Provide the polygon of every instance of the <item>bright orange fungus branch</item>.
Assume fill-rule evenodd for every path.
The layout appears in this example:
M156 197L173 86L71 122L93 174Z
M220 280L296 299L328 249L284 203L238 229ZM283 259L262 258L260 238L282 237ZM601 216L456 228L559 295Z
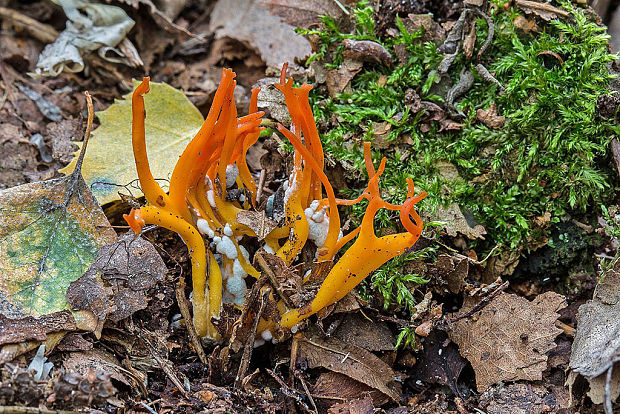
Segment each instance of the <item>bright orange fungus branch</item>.
M298 262L302 249L313 246L318 261L333 261L342 247L350 241L355 241L335 263L310 302L298 309L287 309L282 300L275 303L282 317L260 322L262 338L271 339L271 329L280 327L291 328L304 319L339 300L381 265L413 246L420 236L423 224L413 206L427 195L424 191L415 196L412 179L408 179L408 195L403 205L394 205L381 200L378 183L386 165L385 157L376 171L371 159L370 143L364 143L365 164L370 182L360 197L354 200L338 199L324 171L324 153L309 102L310 85L294 87L292 79L286 79L286 66L276 87L283 93L291 119L290 129L278 124L278 130L295 148L292 171L285 186L278 226L261 239L241 220L239 214L265 204L265 200L259 200L255 177L246 162L246 152L259 138L263 113L257 110L258 89L252 90L249 115L239 117L233 95L236 84L235 75L230 69L223 70L221 82L203 126L185 149L173 171L168 195L161 189L150 172L145 141L145 109L142 95L149 92L149 78L145 78L134 92L132 103L133 107L132 142L139 179L148 204L124 216L133 231L139 233L145 224L154 224L178 233L187 245L192 265L192 282L193 323L199 335L221 339L212 321L219 318L223 302L229 302L240 308L244 305L248 278L258 278L260 274L252 265L251 252L262 249L277 256L288 266ZM366 198L369 203L360 226L345 236L341 232L338 205L352 205ZM379 237L374 233L374 217L380 208L397 210L405 232ZM266 211L267 216L275 219L273 209ZM266 204L274 203L272 195Z

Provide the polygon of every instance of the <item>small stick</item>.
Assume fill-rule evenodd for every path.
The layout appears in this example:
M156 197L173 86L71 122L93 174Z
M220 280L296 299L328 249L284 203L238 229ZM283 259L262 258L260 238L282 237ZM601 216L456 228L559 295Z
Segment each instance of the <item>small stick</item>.
M175 293L178 305L181 313L185 321L185 325L187 329L191 342L196 350L198 357L202 363L206 365L208 364L208 360L199 337L195 329L189 309L187 306L185 292L185 281L183 277L179 277Z
M524 0L516 0L516 5L519 6L534 9L541 10L556 14L556 15L564 17L568 17L569 13L550 5L546 3L542 3L534 1Z
M562 329L565 334L569 336L574 337L576 331L573 327L562 322L558 320L557 322L556 320L554 325L558 328Z
M0 406L0 414L79 414L78 411L52 410L44 409L36 407L10 406Z
M266 177L266 172L263 168L260 173L259 182L257 190L256 201L257 205L261 204L260 203L260 199L262 195L263 189L265 183Z
M613 414L613 408L611 388L612 376L614 365L620 358L618 357L613 358L609 367L606 373L606 377L604 393L604 408L605 414Z
M272 292L269 288L265 288L262 293L259 308L253 323L252 328L246 340L241 362L235 380L235 387L240 387L241 384L246 375L249 365L253 349L259 323L270 293Z
M186 398L188 397L188 393L183 384L179 379L176 374L171 367L170 361L160 356L159 352L151 342L148 337L148 333L144 330L142 330L142 335L140 335L146 344L150 354L155 360L166 375L177 388L182 395Z
M614 160L618 175L620 178L620 144L617 139L617 138L614 137L611 141L611 147Z
M293 336L291 347L289 367L289 373L295 373L295 368L297 364L297 360L299 349L299 339L302 337L300 331ZM289 385L293 385L293 377L291 374L289 377Z
M52 26L42 23L15 10L9 9L4 7L0 7L0 17L19 26L29 33L32 36L43 43L51 43L55 41L59 34Z
M283 394L294 399L304 407L308 411L310 411L309 407L303 402L302 396L300 392L290 387L279 377L273 371L269 369L264 369L270 376L276 380L281 387L281 390Z
M493 39L495 29L493 20L485 13L477 8L473 11L485 20L487 24L488 30L487 36L482 46L481 46L477 55L479 61L490 45Z
M315 412L318 413L318 410L313 398L306 383L301 375L298 375L297 371L295 369L294 373L294 376L300 381L309 400Z

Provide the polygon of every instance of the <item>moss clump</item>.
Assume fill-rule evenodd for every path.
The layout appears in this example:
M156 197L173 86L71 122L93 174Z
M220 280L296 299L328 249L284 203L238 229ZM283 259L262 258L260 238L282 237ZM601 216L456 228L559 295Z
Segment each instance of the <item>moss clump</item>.
M347 39L366 39L379 42L395 56L406 50L407 59L392 67L368 64L352 79L350 91L331 98L320 88L312 94L314 114L323 121L322 138L328 155L352 169L362 171L363 161L359 140L373 138L373 126L388 122L390 129L385 141L394 143L381 152L389 159L383 181L386 199L399 203L397 194L405 194L404 177L413 177L417 187L430 193L422 208L432 212L439 204L459 203L485 225L493 242L512 248L537 244L545 235L545 230L535 224L535 219L549 212L554 224L571 214L598 210L601 203L608 201L613 189L613 173L606 165L609 141L618 131L614 123L597 118L596 103L600 96L611 94L609 84L612 79L608 65L616 57L608 52L608 35L585 12L565 3L560 4L571 14L569 18L543 24L540 33L526 33L514 25L521 11L504 5L504 1L494 1L487 13L494 24L495 34L489 48L479 62L458 56L444 79L437 74L442 57L434 43L424 40L424 31L410 32L399 19L391 37L377 38L373 31L372 8L366 3L360 3L356 10L357 26L352 33L343 33L332 19L324 18L325 30L307 33L320 36L317 57L330 69L342 63L342 40ZM456 83L462 69L471 71L475 81L455 108L465 114L460 130L443 130L440 122L426 122L424 111L415 112L409 102L412 95L445 107L445 84ZM476 109L487 110L493 101L507 122L501 129L491 129L475 119ZM480 49L490 26L484 18L476 20L476 51ZM481 62L506 89L480 77L473 68ZM440 167L448 162L458 168L459 177L443 175ZM387 214L379 218L378 226L390 226L390 218Z

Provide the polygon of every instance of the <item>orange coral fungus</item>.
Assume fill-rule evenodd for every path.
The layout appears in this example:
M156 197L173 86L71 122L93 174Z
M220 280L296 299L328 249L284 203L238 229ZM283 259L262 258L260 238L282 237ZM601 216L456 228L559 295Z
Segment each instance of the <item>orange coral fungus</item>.
M311 242L317 249L317 261L333 260L340 249L348 242L354 240L353 244L335 263L313 300L299 309L287 309L283 302L276 303L281 315L280 326L288 328L340 299L377 268L412 246L420 236L423 224L413 205L425 197L427 193L414 194L413 183L409 178L407 200L401 205L393 205L382 200L379 192L379 180L387 164L384 157L376 171L371 159L370 144L364 143L365 164L370 183L357 200L338 200L324 170L324 153L309 102L310 85L294 87L291 79L286 80L284 67L278 88L283 93L291 118L290 129L278 124L278 130L295 148L292 171L285 187L278 226L268 234L258 237L251 228L237 219L238 214L265 204L263 200L257 200L258 192L253 176L246 162L246 152L259 138L262 113L257 110L258 88L252 91L249 115L238 117L233 94L236 83L234 73L228 69L223 71L221 82L203 126L185 149L173 171L168 195L161 189L152 176L148 163L144 132L145 109L142 95L148 92L149 79L145 78L133 95L133 146L138 174L148 205L124 216L133 231L139 233L145 224L154 224L178 233L188 247L192 265L193 293L193 322L199 335L220 339L212 320L219 317L223 302L230 302L239 307L244 306L247 278L261 275L251 264L249 252L261 248L274 253L289 266L296 262L302 250ZM360 227L342 237L338 205L352 205L366 198L369 203ZM402 225L406 232L377 238L374 231L374 217L380 208L399 211ZM263 337L269 337L267 330L275 327L273 320L261 324L259 329L265 330Z

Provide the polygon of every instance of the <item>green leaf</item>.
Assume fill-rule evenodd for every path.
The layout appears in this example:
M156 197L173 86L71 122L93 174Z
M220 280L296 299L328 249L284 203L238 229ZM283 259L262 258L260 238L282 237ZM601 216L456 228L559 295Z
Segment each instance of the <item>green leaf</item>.
M101 205L119 199L118 192L124 185L133 196L139 197L143 194L137 187L137 175L133 156L131 132L131 93L124 96L122 100L116 102L104 111L97 113L101 126L94 132L82 169L82 175ZM165 189L178 157L173 154L181 154L189 142L201 127L204 119L199 111L182 92L166 84L160 83L150 83L150 93L144 95L146 111L146 142L150 165L154 178L163 180L159 184ZM70 173L75 167L75 159L59 172Z
M65 293L70 283L78 279L94 261L100 248L116 240L116 235L85 183L78 173L63 178L27 184L0 191L0 312L11 319L30 315L37 316L68 309Z

